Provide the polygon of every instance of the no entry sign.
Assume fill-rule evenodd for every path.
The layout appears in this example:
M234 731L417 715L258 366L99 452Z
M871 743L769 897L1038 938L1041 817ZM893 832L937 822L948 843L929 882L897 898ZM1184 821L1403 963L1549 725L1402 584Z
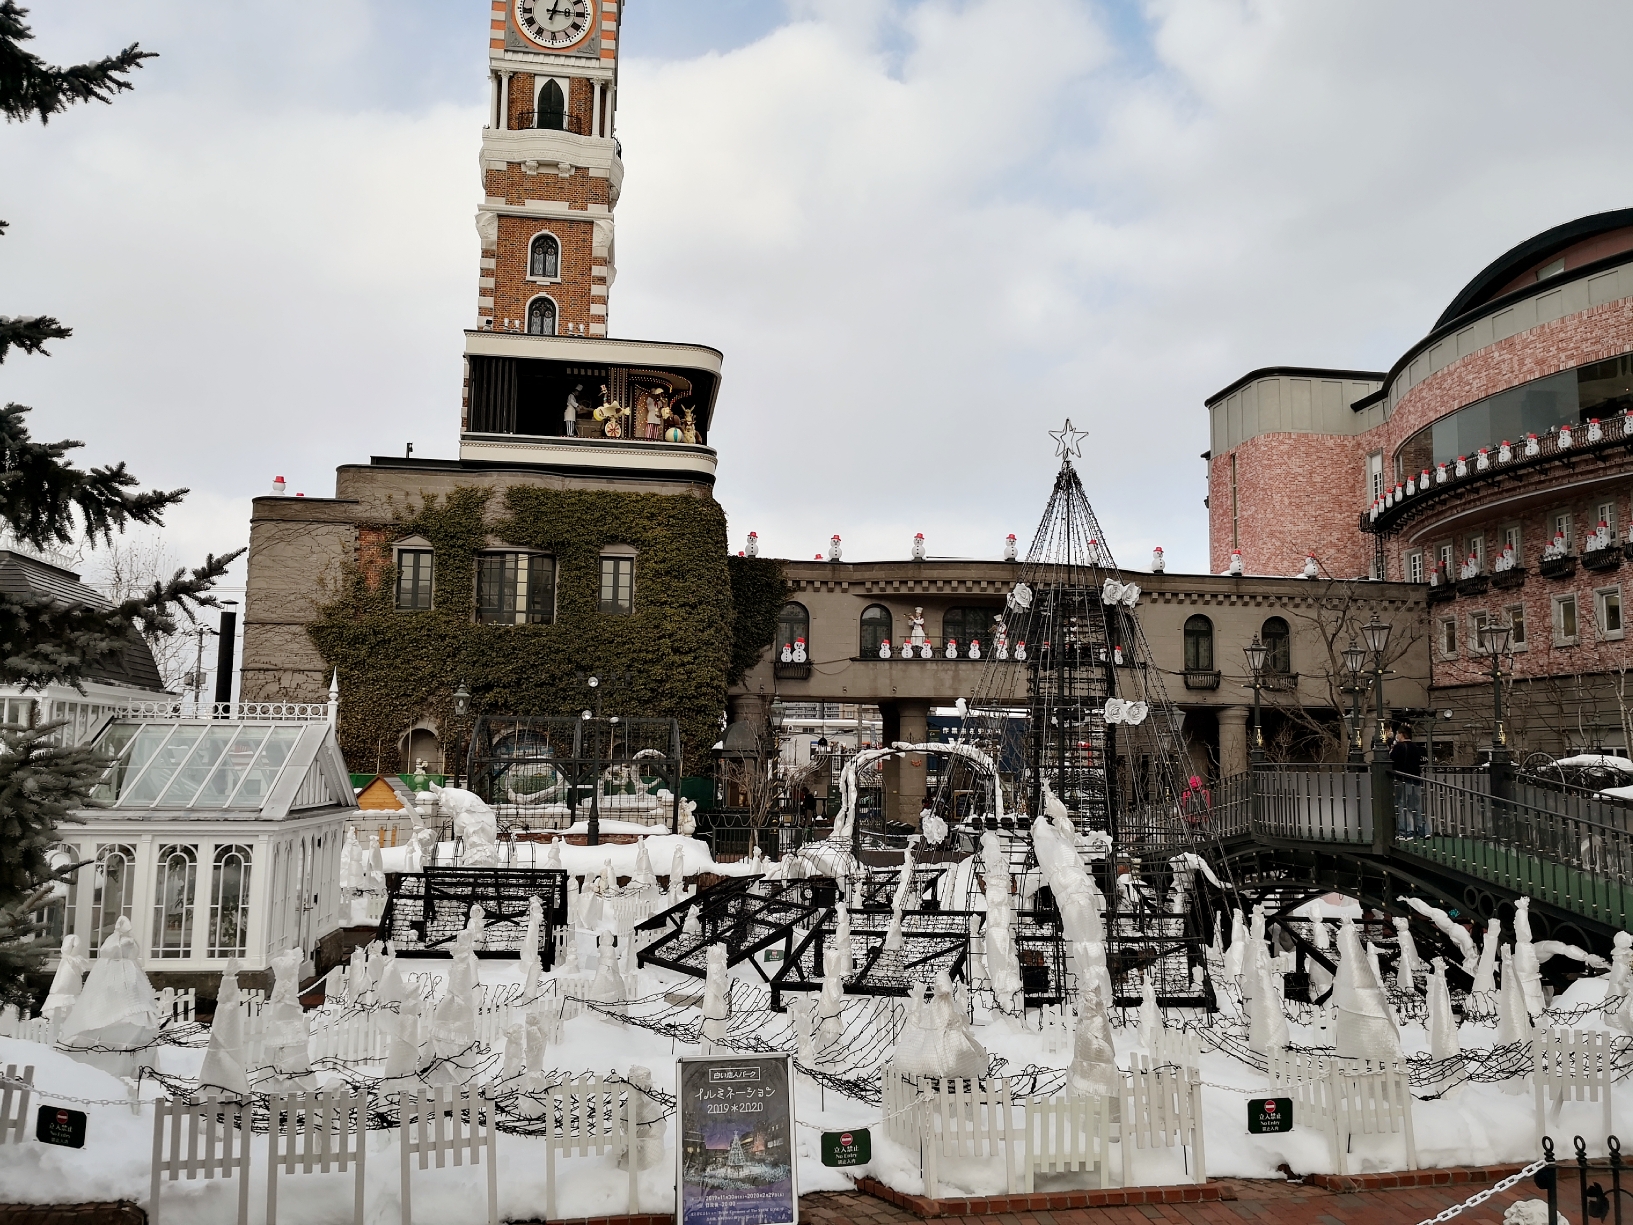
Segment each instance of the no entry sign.
M1293 1126L1293 1103L1291 1098L1277 1098L1249 1099L1248 1104L1248 1130L1250 1134L1278 1133L1291 1131Z

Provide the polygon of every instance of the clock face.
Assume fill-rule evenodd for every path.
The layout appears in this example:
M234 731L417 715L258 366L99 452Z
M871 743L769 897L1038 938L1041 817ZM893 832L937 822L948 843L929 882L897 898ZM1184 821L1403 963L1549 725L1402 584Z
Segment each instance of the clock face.
M516 19L522 31L532 40L547 47L565 47L580 41L588 31L591 20L590 10L591 0L516 0Z

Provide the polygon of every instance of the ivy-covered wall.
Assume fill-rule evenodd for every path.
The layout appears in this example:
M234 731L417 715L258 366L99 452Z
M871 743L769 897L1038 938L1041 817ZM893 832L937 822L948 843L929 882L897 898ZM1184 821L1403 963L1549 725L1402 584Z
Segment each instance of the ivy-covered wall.
M783 571L782 562L776 559L729 556L728 562L735 617L733 643L727 678L728 686L737 684L748 670L754 667L763 651L774 642L778 614L788 599L790 588Z
M587 690L575 673L628 669L627 682L604 689L603 712L678 719L687 774L708 773L731 670L745 654L751 661L770 643L783 586L778 565L728 568L724 512L713 500L671 495L511 486L499 495L469 487L406 509L394 522L360 526L360 558L348 571L339 596L321 608L309 632L327 664L341 673L340 740L350 763L372 769L378 755L385 771L411 768L397 759L399 741L416 720L433 719L443 730L444 748L453 754L452 693L462 679L470 685L479 713L570 715L587 706ZM550 552L557 562L556 618L552 625L493 626L473 622L476 553L503 546ZM430 540L434 553L434 608L413 614L396 612L391 543L413 535ZM635 549L634 614L622 617L598 611L601 550L611 544ZM733 600L738 570L751 575L741 608ZM742 636L763 633L757 644Z

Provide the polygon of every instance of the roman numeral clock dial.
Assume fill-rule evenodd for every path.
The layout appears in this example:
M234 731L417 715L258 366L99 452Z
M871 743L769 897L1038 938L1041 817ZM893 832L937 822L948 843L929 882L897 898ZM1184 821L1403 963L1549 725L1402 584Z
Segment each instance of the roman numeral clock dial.
M591 22L589 0L516 0L516 19L523 32L533 41L544 46L556 48L569 46L581 40L588 30Z

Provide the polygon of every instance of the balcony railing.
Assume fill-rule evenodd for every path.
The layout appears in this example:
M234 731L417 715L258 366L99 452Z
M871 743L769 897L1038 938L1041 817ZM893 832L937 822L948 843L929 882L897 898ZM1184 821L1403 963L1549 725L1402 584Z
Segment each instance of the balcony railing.
M1510 440L1506 461L1500 448L1489 448L1483 457L1478 454L1463 457L1460 476L1457 462L1437 466L1422 483L1422 473L1410 474L1411 492L1407 492L1407 481L1387 493L1375 515L1370 507L1361 515L1362 531L1390 534L1418 509L1434 503L1442 493L1463 489L1508 473L1532 469L1579 455L1600 455L1608 451L1633 449L1633 413L1612 417L1598 424L1597 435L1591 422L1570 427L1568 442L1564 440L1564 431L1556 429L1535 437L1535 454L1529 453L1532 439ZM1442 468L1445 480L1439 479Z
M587 126L584 118L570 113L549 111L542 112L528 111L518 111L511 116L511 130L526 130L530 129L563 131L578 135L585 135Z
M1184 685L1187 690L1209 691L1219 689L1221 680L1221 672L1217 670L1203 670L1187 669L1184 673Z
M929 662L934 661L987 661L992 658L994 648L992 640L980 637L969 641L955 640L949 655L946 638L927 636L921 644L913 644L910 657L907 642L891 640L889 661ZM887 661L878 651L868 652L862 651L855 657L859 661ZM1011 643L1007 651L1009 661L1015 661L1017 644ZM979 643L979 655L971 654L975 643Z

